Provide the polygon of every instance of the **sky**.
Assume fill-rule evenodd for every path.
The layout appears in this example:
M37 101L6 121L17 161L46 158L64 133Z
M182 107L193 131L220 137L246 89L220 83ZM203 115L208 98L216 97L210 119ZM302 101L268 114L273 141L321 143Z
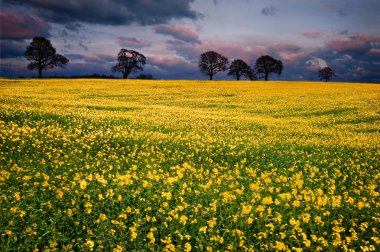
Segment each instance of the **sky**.
M336 70L334 81L367 82L380 83L380 0L201 0L10 0L1 0L0 21L1 28L0 45L1 62L0 69L0 77L37 77L37 71L31 71L26 68L28 62L24 56L25 50L34 37L41 36L48 38L59 53L68 58L71 62L63 69L57 68L43 72L43 76L58 76L67 77L97 73L111 75L111 67L116 64L118 51L123 48L135 50L145 55L147 59L143 72L135 73L132 77L140 73L149 74L158 79L207 79L207 76L201 74L197 66L200 54L206 51L213 50L227 57L231 63L233 59L242 59L253 67L259 56L269 55L283 62L284 68L281 76L270 76L274 80L297 80L318 81L318 69L328 66ZM215 79L231 79L225 72L216 74ZM114 76L121 77L117 72Z

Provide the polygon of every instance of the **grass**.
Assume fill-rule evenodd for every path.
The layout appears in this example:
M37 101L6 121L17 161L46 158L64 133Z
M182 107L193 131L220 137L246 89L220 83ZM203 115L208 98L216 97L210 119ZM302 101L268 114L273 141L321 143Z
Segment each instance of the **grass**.
M91 80L0 80L0 202L2 210L0 217L0 249L7 251L19 250L108 251L237 251L267 250L272 251L325 251L345 250L380 251L379 229L380 215L379 171L380 149L380 86L373 84L278 82Z

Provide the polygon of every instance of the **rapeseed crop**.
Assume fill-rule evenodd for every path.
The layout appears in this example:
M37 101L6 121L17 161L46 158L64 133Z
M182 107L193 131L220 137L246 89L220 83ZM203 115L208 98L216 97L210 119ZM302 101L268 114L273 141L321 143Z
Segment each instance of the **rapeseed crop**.
M52 251L273 251L380 251L380 196L379 192L380 128L380 85L370 84L287 82L242 82L103 80L12 80L2 79L0 83L0 228L1 250Z

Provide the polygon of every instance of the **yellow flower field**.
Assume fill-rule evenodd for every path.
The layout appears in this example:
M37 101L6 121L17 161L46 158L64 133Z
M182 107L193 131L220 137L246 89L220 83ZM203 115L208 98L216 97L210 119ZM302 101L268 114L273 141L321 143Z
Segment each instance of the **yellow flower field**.
M380 251L380 85L366 84L295 82L171 81L65 79L37 80L16 80L0 79L0 247L2 251L102 251Z

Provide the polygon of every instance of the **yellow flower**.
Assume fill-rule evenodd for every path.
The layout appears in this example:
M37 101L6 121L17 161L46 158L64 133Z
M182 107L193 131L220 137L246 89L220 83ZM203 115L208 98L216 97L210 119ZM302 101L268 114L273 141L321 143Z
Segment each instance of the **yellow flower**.
M287 249L287 246L282 242L276 241L274 246L272 247L275 249L279 251L283 251Z
M307 239L304 239L303 241L304 245L308 248L310 248L311 244L311 241Z
M63 198L63 194L64 194L62 190L58 190L57 193L58 198L62 199Z
M252 207L253 206L244 204L242 207L242 215L246 215L250 213L251 213L252 209Z
M137 237L138 236L137 232L137 228L134 226L130 227L129 226L129 230L131 231L130 237L131 235L131 241L134 241Z
M290 224L295 227L299 227L300 226L300 222L299 221L294 219L295 218L291 218L289 221Z
M153 232L148 232L147 237L148 238L151 240L148 242L152 243L155 243L155 238Z
M355 201L354 198L350 197L347 199L347 202L352 205L354 202Z
M100 220L103 221L107 220L107 216L104 214L100 214L99 217Z
M127 215L125 214L120 214L118 217L122 219L127 219Z
M21 210L19 215L21 218L25 216L26 215L26 211L22 210Z
M273 231L275 227L273 223L269 223L265 225L265 226L269 228L269 230Z
M333 233L333 246L337 246L341 245L342 241L341 240L341 235L338 233Z
M16 201L19 201L20 199L20 193L18 192L14 194L14 197Z
M361 201L360 202L359 201L357 205L360 210L364 208L365 207L365 203Z
M180 223L184 225L185 225L188 219L188 217L183 215L181 215L180 219Z
M216 222L217 218L212 218L212 219L207 221L208 225L211 229L216 225Z
M87 240L86 242L86 246L92 251L94 247L94 242L91 240Z
M84 190L86 189L87 185L87 181L85 180L81 180L80 183L80 188Z
M291 204L295 207L299 207L300 205L300 201L296 200Z
M203 232L205 235L207 231L207 226L202 226L204 227L199 228L199 232Z
M264 205L268 205L273 204L273 201L271 197L267 197L263 198L262 202Z
M192 249L192 247L190 243L185 243L184 248L184 249L186 252L190 252Z
M113 249L113 252L122 252L123 250L123 248L121 246L117 245L117 247Z
M302 215L302 221L305 223L309 223L311 216L310 214L306 213Z

